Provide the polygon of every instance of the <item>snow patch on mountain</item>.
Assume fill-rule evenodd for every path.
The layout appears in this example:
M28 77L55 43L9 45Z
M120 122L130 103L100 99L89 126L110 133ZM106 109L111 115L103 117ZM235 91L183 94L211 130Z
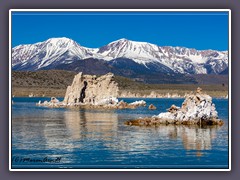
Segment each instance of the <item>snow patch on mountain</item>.
M12 69L27 69L36 70L48 67L54 67L60 64L68 64L72 62L89 58L101 59L107 61L111 61L118 58L123 58L130 59L139 64L141 64L148 68L153 64L161 64L178 73L193 74L202 74L213 73L218 74L225 70L228 66L228 51L202 50L190 49L192 48L164 46L162 47L146 42L131 41L124 38L110 43L99 48L87 48L68 38L62 37L64 38L52 38L45 41L34 44L22 45L17 46L12 49Z

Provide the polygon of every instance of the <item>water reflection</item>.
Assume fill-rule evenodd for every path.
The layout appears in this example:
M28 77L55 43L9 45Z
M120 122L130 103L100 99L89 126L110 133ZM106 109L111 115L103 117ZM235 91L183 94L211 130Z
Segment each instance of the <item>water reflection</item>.
M212 142L215 137L216 137L217 131L220 127L216 126L201 128L197 126L179 126L170 125L166 126L160 126L158 132L164 137L175 140L179 139L182 141L183 147L187 150L210 150L212 147Z
M216 136L217 130L221 127L217 126L212 126L201 128L197 126L180 126L169 125L165 126L160 126L158 129L159 134L164 137L171 139L181 139L183 145L186 150L210 150L211 148L212 141Z
M228 134L227 109L219 112L226 113L224 127L215 127L201 128L194 126L176 126L172 125L155 127L140 127L123 125L125 121L139 117L144 115L149 116L149 109L143 110L110 111L75 109L55 109L35 107L34 104L24 103L20 104L16 103L13 105L12 128L12 154L22 156L28 155L37 157L46 156L50 157L59 156L63 157L62 163L78 164L83 165L87 164L96 165L117 165L121 164L128 165L147 165L187 164L227 164L228 160Z
M187 151L187 155L189 150L194 150L194 154L190 154L196 156L202 156L204 150L212 150L212 141L217 137L217 132L221 127L214 126L205 128L200 128L196 126L181 126L167 125L169 126L164 125L159 127L126 127L124 133L118 130L118 141L113 144L109 143L107 145L112 148L122 151L127 151L131 154L142 154L157 153L164 152L162 155L166 154L165 150L179 149L181 145Z
M181 137L183 141L184 148L188 150L210 150L212 145L211 144L213 143L211 143L213 139L216 135L216 127L214 128L207 128L203 129L203 128L190 127L186 127L184 128L183 128L181 133L180 134Z
M95 139L96 138L104 140L108 140L115 136L117 132L118 126L118 114L114 113L113 111L107 112L102 111L92 112L87 112L83 109L84 110L69 111L65 111L64 114L64 122L69 133L72 139L78 139L91 138Z
M217 135L217 130L220 128L216 126L205 128L200 128L196 126L176 126L172 125L156 127L137 127L125 126L121 120L123 116L118 116L118 114L113 111L88 111L84 110L70 110L58 112L56 111L44 111L41 115L42 119L38 118L33 120L31 119L21 118L20 122L16 120L13 121L13 138L18 139L19 142L25 142L17 144L18 148L27 149L66 149L71 152L75 148L82 148L82 143L75 143L81 141L89 141L94 140L103 142L105 147L119 151L127 151L131 153L145 153L149 150L154 149L161 150L175 148L171 142L174 142L177 146L182 145L187 150L196 150L198 151L196 155L200 156L202 150L211 150L213 140ZM42 144L38 148L35 143Z
M217 131L222 127L216 126L214 126L201 128L197 126L179 126L169 125L171 126L160 127L162 131L160 131L162 135L169 138L170 139L176 139L174 140L180 139L182 142L184 149L189 150L196 150L195 155L198 156L202 156L204 150L211 150L212 148L212 141L216 138L217 134ZM165 129L164 131L162 130Z

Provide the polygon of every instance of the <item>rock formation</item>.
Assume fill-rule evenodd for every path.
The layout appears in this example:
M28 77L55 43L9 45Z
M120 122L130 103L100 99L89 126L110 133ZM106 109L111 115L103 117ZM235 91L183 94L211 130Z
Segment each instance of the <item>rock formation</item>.
M157 108L152 104L150 104L148 109L152 110L156 110Z
M59 100L57 98L53 97L52 96L50 102L53 103L59 103Z
M117 109L134 109L141 106L146 106L146 102L142 100L133 102L134 103L127 103L122 100L123 101L121 101L116 105Z
M215 108L215 106L212 102L212 98L209 95L202 93L201 88L198 88L196 93L188 95L182 104L181 108L174 105L172 105L168 110L167 108L168 112L160 113L159 115L148 118L139 119L126 122L126 124L131 125L147 125L168 124L183 124L187 125L188 124L209 125L222 125L223 121L218 119L218 114Z
M83 75L82 73L78 73L74 78L71 86L68 86L66 92L63 102L59 102L55 97L52 97L50 101L42 103L41 102L37 103L38 106L57 107L76 107L95 108L118 109L134 109L140 106L145 106L146 102L142 100L131 103L127 103L122 101L119 102L117 98L119 89L118 90L118 85L114 80L114 75L111 73L98 77L98 78L94 75Z
M118 95L118 86L116 82L114 80L114 75L111 73L98 77L98 78L94 75L84 75L80 73L75 76L71 86L68 86L63 102L67 104L72 103L83 103L96 104L100 103L105 99L111 99L115 100Z

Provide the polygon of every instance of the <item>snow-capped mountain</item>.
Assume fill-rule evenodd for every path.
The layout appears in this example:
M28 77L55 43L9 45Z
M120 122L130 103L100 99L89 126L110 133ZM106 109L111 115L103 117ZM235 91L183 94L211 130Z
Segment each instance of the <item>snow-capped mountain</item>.
M204 50L199 50L181 47L162 46L162 47L145 42L139 42L122 39L112 42L99 48L90 48L84 47L72 40L67 38L51 38L46 41L27 45L20 45L12 49L12 68L15 70L28 70L51 69L58 69L59 66L62 69L69 67L71 64L75 66L82 65L84 60L93 59L96 61L104 61L104 66L109 66L117 68L123 66L127 68L134 69L134 68L128 66L139 66L138 70L143 68L154 72L169 72L185 74L219 74L228 68L228 51Z
M93 49L89 49L81 46L79 44L72 40L67 38L51 38L46 41L37 43L35 44L24 45L20 45L12 49L12 67L15 69L23 69L36 70L40 69L44 67L51 66L59 64L67 64L72 62L75 60L85 59L85 58L94 56L93 55Z
M131 59L140 64L144 64L146 67L150 64L161 64L166 66L173 70L174 72L196 74L206 74L210 72L217 74L224 70L228 67L228 52L224 51L220 52L220 51L209 50L199 51L195 49L191 49L182 47L172 47L168 46L162 47L152 44L144 42L140 42L130 41L126 39L120 39L100 48L97 52L98 53L105 57L104 60L110 60L118 58L126 58Z

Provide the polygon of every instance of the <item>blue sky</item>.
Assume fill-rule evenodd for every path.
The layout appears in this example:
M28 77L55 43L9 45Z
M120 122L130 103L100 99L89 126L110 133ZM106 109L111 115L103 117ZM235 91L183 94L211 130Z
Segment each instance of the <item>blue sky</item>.
M14 47L20 44L29 44L44 41L53 37L67 37L73 39L83 46L88 47L100 47L118 39L125 38L131 40L148 42L162 46L180 46L199 49L198 50L208 49L223 50L228 50L228 12L153 12L149 13L129 12L49 12L12 12L12 46Z

